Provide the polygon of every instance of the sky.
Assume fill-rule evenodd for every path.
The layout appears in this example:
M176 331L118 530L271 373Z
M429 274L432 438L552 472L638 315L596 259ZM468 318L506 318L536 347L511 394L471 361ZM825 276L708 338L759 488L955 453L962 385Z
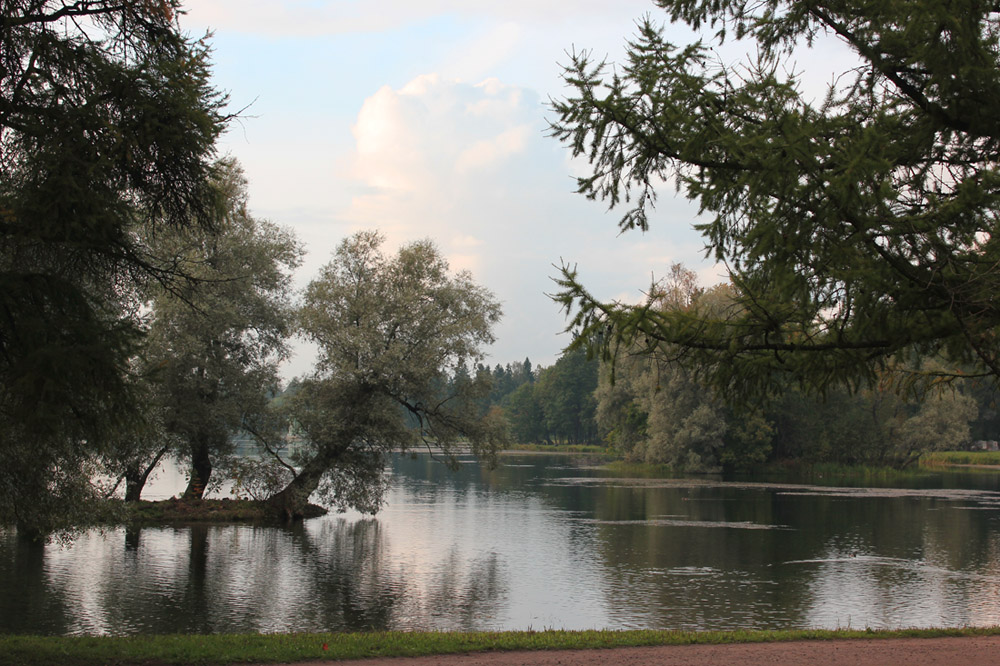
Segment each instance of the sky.
M721 281L725 273L704 258L703 241L694 229L696 206L671 190L661 193L649 232L618 233L621 212L575 193L575 179L586 165L572 160L568 149L547 134L551 100L568 95L560 76L572 50L589 50L597 57L621 62L626 40L636 34L636 22L647 14L665 22L668 17L648 0L378 0L190 0L180 25L196 38L211 30L215 86L230 95L230 111L245 109L223 138L219 150L240 160L249 181L249 205L255 215L293 229L308 251L295 283L304 288L343 238L360 229L377 229L386 235L388 250L425 237L433 240L454 269L466 269L503 302L504 316L486 360L491 364L524 361L550 366L569 343L565 315L550 298L560 264L577 265L581 281L599 298L637 302L653 278L663 275L677 261L698 272L705 286ZM288 378L309 373L315 356L310 347L300 340L282 373ZM670 27L668 34L682 44L693 37L685 27Z

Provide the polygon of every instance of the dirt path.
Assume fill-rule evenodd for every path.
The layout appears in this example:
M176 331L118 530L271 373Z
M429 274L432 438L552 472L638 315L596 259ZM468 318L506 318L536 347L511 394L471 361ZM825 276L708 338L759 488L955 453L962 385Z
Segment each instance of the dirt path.
M345 661L336 663L354 666L680 666L734 665L739 666L882 666L898 664L906 666L983 666L1000 664L1000 636L981 637L809 641L742 644L671 646L560 651L498 652L412 658L389 658ZM310 662L299 666L330 666L331 662Z

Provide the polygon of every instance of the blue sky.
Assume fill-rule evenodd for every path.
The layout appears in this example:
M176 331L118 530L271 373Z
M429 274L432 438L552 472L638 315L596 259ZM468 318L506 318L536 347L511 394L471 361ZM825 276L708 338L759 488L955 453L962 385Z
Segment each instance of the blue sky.
M574 166L565 147L545 135L549 99L564 96L559 64L574 47L620 61L624 43L644 14L667 18L647 0L509 1L480 0L382 1L311 0L192 0L180 22L195 37L211 29L216 85L230 94L232 109L251 106L223 139L222 150L241 161L250 182L250 206L255 214L294 229L309 251L296 283L305 286L342 238L361 228L380 228L392 247L417 239L432 238L454 267L468 270L503 301L505 315L489 354L489 363L531 360L548 366L568 343L563 316L547 296L561 261L578 265L583 282L600 298L636 301L652 278L663 274L677 260L698 271L706 285L720 280L718 269L703 259L701 238L691 228L696 208L670 190L662 194L649 233L617 234L618 213L574 193ZM307 373L313 359L307 345L299 343L285 376ZM676 41L688 42L689 32L676 28Z

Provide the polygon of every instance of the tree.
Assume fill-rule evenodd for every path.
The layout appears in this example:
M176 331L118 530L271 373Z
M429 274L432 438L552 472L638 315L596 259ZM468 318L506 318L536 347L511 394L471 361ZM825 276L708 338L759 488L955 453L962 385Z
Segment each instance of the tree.
M594 420L595 406L594 392L598 383L598 363L581 350L570 350L563 353L554 365L541 371L532 387L532 394L544 415L545 430L549 438L573 444L587 443L596 439L596 425Z
M976 418L978 410L975 401L970 397L955 390L945 390L928 397L913 414L903 420L890 440L892 446L884 453L884 459L899 467L908 466L916 462L924 452L939 450L953 450L968 444L970 437L970 421Z
M600 368L598 386L595 392L595 418L601 438L611 447L630 462L644 460L645 443L648 437L648 422L649 412L643 400L646 387L643 383L646 368L653 359L630 354L616 360L613 380L612 374L604 363Z
M302 250L291 232L251 215L247 208L247 183L239 166L230 159L220 163L216 182L226 201L226 215L209 230L198 228L161 233L153 242L154 250L178 266L191 281L182 288L156 289L150 305L152 321L143 353L145 373L150 379L165 437L184 443L176 453L190 462L190 475L185 497L200 498L212 479L213 461L229 452L233 435L242 431L273 440L267 412L269 400L278 390L277 366L288 356L287 340L292 328L291 273L300 263ZM162 455L164 445L154 444L156 454ZM133 469L126 479L136 479Z
M531 382L525 382L504 398L502 403L507 420L510 424L512 437L516 443L532 443L549 441L548 433L545 424L544 412L535 394L535 384Z
M598 394L601 401L598 406L599 422L610 442L630 459L650 463L667 465L676 470L689 472L718 471L719 459L729 427L722 406L709 390L695 382L681 367L657 362L655 358L636 355L621 363L615 383L603 382Z
M609 442L631 459L666 465L681 471L693 472L716 471L724 461L730 466L744 466L758 450L758 444L750 434L753 428L742 429L739 419L729 419L725 407L712 390L703 386L685 367L669 362L678 353L661 342L655 354L649 354L649 344L634 344L631 349L621 349L610 372L606 367L598 391L598 421ZM652 286L650 291L653 307L664 310L687 311L694 309L719 311L729 307L732 293L723 286L706 291L697 286L695 273L679 264L673 264L667 277Z
M175 277L174 267L157 263L144 247L138 230L213 224L219 199L210 179L215 141L228 119L220 112L226 100L209 85L208 46L188 39L177 24L175 0L136 2L41 0L14 0L0 4L0 422L0 517L36 534L84 517L86 500L94 495L88 479L96 456L142 415L133 397L130 362L142 333L139 287L149 279L170 283Z
M672 45L649 17L628 47L628 62L614 71L585 52L574 54L564 76L572 95L554 104L553 134L591 162L592 174L579 179L579 192L617 206L631 204L620 222L622 229L647 229L658 183L673 182L708 218L699 227L714 258L727 264L738 301L725 313L670 309L639 306L600 302L579 283L575 268L564 266L557 300L573 314L571 326L581 341L608 353L619 345L671 343L704 378L732 397L760 396L792 379L808 389L822 389L832 383L875 383L891 368L904 369L912 380L949 374L1000 377L1000 301L1000 239L996 234L1000 196L1000 16L992 4L973 1L835 2L655 0L672 18L696 29L714 28L714 36L686 46ZM792 50L828 37L849 45L858 62L836 77L822 100L814 103L801 91L802 74L794 69ZM730 65L717 61L712 45L732 35L750 42L757 55L751 62ZM948 364L922 368L923 359Z
M494 341L492 329L502 314L491 292L474 283L469 273L449 274L447 263L428 240L403 246L394 257L382 253L383 237L376 232L359 232L340 243L333 258L307 288L299 316L301 330L320 347L316 370L289 401L292 421L310 447L289 485L268 501L287 519L300 515L310 495L318 489L324 501L341 509L350 507L373 513L378 510L385 492L384 464L389 451L408 449L422 443L439 451L454 462L457 448L467 446L489 460L506 441L506 425L496 409L481 415L478 405L491 389L486 372L456 377L454 370L483 359L482 347Z

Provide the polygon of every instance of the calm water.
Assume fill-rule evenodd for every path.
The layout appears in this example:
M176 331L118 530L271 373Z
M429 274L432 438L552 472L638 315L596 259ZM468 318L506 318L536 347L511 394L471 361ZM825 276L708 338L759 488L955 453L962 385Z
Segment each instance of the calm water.
M527 455L506 458L504 467L488 472L470 460L457 474L425 456L395 459L389 505L375 518L351 514L332 515L291 528L215 526L126 529L87 533L70 546L22 544L13 534L0 532L0 632L62 634L291 631L380 629L667 628L704 629L814 627L834 628L1000 625L1000 476L992 474L938 475L920 481L921 488L858 489L787 484L729 483L707 479L635 479L610 477L583 458ZM168 474L153 489L153 495L175 492L181 480Z

